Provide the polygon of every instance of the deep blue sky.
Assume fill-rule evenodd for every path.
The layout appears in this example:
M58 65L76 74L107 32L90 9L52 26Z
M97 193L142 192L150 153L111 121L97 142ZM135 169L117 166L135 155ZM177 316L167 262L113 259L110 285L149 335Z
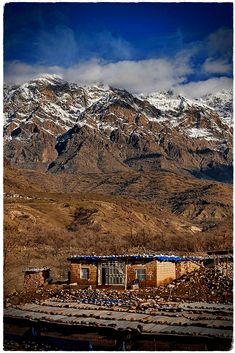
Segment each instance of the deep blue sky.
M186 51L186 55L190 55L189 61L194 70L187 74L186 82L222 76L231 77L231 69L225 70L226 65L231 66L232 58L232 42L233 8L232 3L10 3L5 5L4 16L4 60L6 64L17 62L31 65L58 66L66 69L95 58L101 62L108 64L126 60L135 62L142 60L162 59L171 60ZM207 62L208 70L203 72L197 69ZM215 69L215 62L219 67L222 63L222 70Z
M4 18L5 30L4 34L5 42L5 60L20 60L33 63L38 62L48 64L55 64L70 65L78 60L87 59L93 54L101 54L103 59L112 60L130 58L136 60L161 55L172 55L190 42L200 40L220 27L232 28L232 4L216 3L212 4L198 3L182 3L178 4L170 3L141 3L131 4L100 3L96 4L78 3L59 3L55 4L45 3L6 3ZM72 53L63 58L56 54L50 55L40 50L44 43L48 41L48 50L50 44L59 41L62 35L69 36L66 31L70 31L75 41ZM106 52L104 48L99 46L95 39L100 34L105 36L107 32L107 38L119 38L130 43L129 53L118 53L113 57L113 52Z

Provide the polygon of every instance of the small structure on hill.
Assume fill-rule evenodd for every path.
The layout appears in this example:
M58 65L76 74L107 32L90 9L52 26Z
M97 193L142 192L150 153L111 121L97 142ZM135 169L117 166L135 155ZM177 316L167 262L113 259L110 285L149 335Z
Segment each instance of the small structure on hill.
M154 287L167 284L186 273L190 272L201 267L201 264L197 263L199 259L191 257L168 256L162 255L133 255L93 256L85 256L75 255L68 258L70 262L70 275L69 282L84 286L117 286L125 288L125 289L138 286L139 287Z
M43 285L50 280L50 268L48 267L45 267L41 268L26 268L24 271L24 287L27 288L37 288Z

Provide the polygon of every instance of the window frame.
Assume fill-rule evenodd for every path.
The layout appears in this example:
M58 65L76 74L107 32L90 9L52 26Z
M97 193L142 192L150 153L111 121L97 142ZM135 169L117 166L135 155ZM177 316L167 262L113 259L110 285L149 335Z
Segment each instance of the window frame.
M146 269L144 268L137 268L139 269L135 269L135 279L139 280L137 281L142 281L146 280ZM142 273L138 273L141 271L142 271Z
M89 267L81 267L80 272L80 279L84 280L88 280L90 277L90 271ZM83 276L84 274L83 270L86 270L87 272L87 276L85 277Z

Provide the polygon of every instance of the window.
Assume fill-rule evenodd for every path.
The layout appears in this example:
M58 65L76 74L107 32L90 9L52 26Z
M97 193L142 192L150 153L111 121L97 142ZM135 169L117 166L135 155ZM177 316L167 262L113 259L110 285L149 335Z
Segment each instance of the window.
M137 278L140 282L141 281L146 279L146 270L144 269L136 269L136 280Z
M89 279L89 268L81 268L81 274L80 275L81 279Z

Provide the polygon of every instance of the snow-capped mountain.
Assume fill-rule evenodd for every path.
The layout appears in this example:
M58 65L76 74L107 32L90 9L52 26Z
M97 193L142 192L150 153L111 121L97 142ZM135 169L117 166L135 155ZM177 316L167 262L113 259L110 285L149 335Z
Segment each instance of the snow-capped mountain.
M210 94L201 98L202 103L205 103L215 110L219 115L222 120L223 121L228 124L232 126L233 122L233 94L232 89L230 90L223 90L214 94Z
M45 75L39 78L19 86L4 86L4 110L5 156L13 166L28 168L46 168L51 171L84 172L112 172L131 168L139 170L154 170L158 168L199 173L220 168L224 166L231 168L232 158L232 129L231 125L232 107L232 92L223 91L215 95L206 96L199 100L193 100L178 95L173 92L155 92L149 95L134 96L126 91L102 85L85 86L80 87L76 84L69 83L57 76L51 75Z
M231 126L233 122L233 94L232 90L223 90L214 94L209 94L198 99L190 99L178 94L173 91L155 92L151 94L146 96L142 95L143 99L146 99L154 106L169 115L177 115L180 109L182 111L188 108L196 107L204 111L206 110L218 113L222 122Z

